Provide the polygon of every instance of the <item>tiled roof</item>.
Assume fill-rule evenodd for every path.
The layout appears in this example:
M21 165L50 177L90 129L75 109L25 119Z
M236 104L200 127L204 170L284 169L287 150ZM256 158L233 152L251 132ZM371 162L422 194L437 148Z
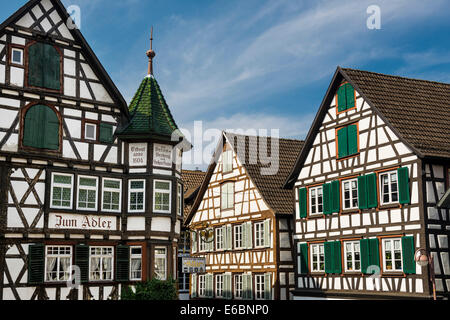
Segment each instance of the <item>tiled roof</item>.
M175 130L181 135L171 113L158 84L155 78L151 76L146 76L142 82L129 107L129 112L131 116L130 122L124 127L118 129L117 134L120 135L139 135L146 134L170 137Z
M292 214L294 211L294 204L292 191L283 189L283 185L291 170L305 142L298 140L267 138L267 157L273 160L278 160L279 166L273 166L270 164L264 164L259 160L264 159L264 154L260 155L261 148L257 146L262 143L259 139L257 144L253 142L255 137L244 136L229 133L225 133L226 137L233 146L234 150L247 171L251 179L261 194L263 198L270 207L277 214ZM272 142L278 142L279 152L272 158ZM258 161L253 165L251 160L252 155L257 155ZM245 146L245 156L238 150L243 150ZM245 142L244 146L240 146L240 141ZM255 138L261 139L260 136Z
M416 149L424 156L450 158L450 84L401 77L351 69L341 69L351 79L361 92L382 114L410 145Z
M189 213L194 199L189 199L193 197L191 197L200 187L207 172L197 171L183 170L181 175L184 186L184 200L185 198L184 214L185 218Z

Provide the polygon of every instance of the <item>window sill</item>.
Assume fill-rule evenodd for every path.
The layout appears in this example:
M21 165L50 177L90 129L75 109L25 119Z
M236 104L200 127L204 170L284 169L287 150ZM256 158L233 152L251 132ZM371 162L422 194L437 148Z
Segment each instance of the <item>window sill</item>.
M341 214L352 214L361 213L361 210L358 208L354 208L350 209L346 209L341 211Z
M400 208L402 206L398 203L390 203L392 204L387 204L381 205L377 208L378 212L379 210L392 209Z
M347 160L352 158L357 157L361 154L360 153L359 151L358 153L350 155L340 158L336 158L336 161L340 161Z
M393 277L402 278L406 277L406 274L401 271L390 271L388 272L383 272L381 273L381 277Z

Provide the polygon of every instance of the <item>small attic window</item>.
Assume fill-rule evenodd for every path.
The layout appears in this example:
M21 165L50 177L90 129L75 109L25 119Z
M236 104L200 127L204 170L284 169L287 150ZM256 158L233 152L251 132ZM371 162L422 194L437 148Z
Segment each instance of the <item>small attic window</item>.
M14 64L19 65L23 65L23 60L24 52L22 49L14 48L11 51L11 63Z
M356 100L355 91L352 85L348 83L345 83L338 89L336 101L337 101L337 113L339 113L353 109L356 107Z

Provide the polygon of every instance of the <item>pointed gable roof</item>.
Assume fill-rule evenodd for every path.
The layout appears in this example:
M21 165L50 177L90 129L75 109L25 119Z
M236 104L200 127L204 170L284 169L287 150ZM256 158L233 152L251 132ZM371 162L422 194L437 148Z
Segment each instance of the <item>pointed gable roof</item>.
M273 210L275 214L293 214L295 210L291 191L283 189L284 182L289 174L302 147L304 142L299 140L283 139L264 137L267 141L267 156L273 159L277 159L279 163L278 168L270 169L268 174L260 169L267 169L271 168L271 164L262 164L259 152L258 143L254 143L256 139L260 139L261 137L239 135L230 133L224 132L221 141L220 141L199 191L190 212L185 221L186 226L188 224L197 210L207 189L223 147L224 140L230 143L241 164L245 169L250 179L258 190L262 197L269 207ZM279 149L278 155L271 156L271 147L273 138L278 143ZM256 155L257 163L252 163L251 157Z
M142 82L129 107L129 112L131 116L130 122L124 127L118 129L116 134L120 136L136 136L134 135L157 136L170 138L175 131L181 138L182 136L178 128L157 82L153 76L146 76Z
M353 86L372 108L377 115L382 119L399 138L406 145L418 156L422 158L450 158L450 129L448 117L450 110L450 84L388 75L366 71L338 67L333 78L306 139L303 149L294 167L285 184L285 188L292 188L302 167L336 91L343 80L347 81Z
M74 28L72 29L66 28L70 33L73 38L75 43L81 46L82 50L87 54L84 55L86 60L93 69L94 72L98 75L100 80L105 86L105 88L119 109L123 112L125 116L128 116L128 111L127 104L125 100L94 52L78 28ZM14 25L28 13L29 13L37 6L44 8L50 5L56 9L49 9L57 12L63 21L72 21L65 7L60 0L30 0L0 25L0 34L2 34L7 27L14 27ZM67 40L52 33L50 36L63 41ZM41 4L45 1L45 6ZM40 33L46 33L41 30Z

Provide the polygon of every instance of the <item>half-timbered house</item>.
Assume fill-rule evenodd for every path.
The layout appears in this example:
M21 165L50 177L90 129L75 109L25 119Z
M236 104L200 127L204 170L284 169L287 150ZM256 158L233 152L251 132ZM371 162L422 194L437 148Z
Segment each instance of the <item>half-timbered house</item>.
M433 295L429 268L418 266L413 259L417 249L424 249L433 256L438 296L448 295L450 283L450 270L448 241L450 229L449 209L437 209L436 204L449 186L448 178L450 163L450 128L448 120L450 109L450 84L392 76L357 70L338 68L334 76L293 170L286 182L286 188L294 188L296 213L295 217L296 287L294 294L296 299L317 298L367 298L371 297L428 298Z
M119 299L122 286L149 279L155 276L161 279L176 278L177 244L183 219L182 210L181 152L175 147L181 137L152 71L153 50L147 53L150 60L148 76L144 78L129 108L111 79L59 0L31 0L0 26L0 299ZM73 265L80 269L74 270L82 284L76 288L67 284Z
M289 173L302 146L303 141L238 135L224 132L204 180L185 223L191 231L191 255L206 258L206 274L193 274L191 278L190 292L191 298L242 299L290 299L290 292L294 287L294 279L292 241L292 220L294 209L290 191L281 189ZM208 231L212 236L207 236Z

